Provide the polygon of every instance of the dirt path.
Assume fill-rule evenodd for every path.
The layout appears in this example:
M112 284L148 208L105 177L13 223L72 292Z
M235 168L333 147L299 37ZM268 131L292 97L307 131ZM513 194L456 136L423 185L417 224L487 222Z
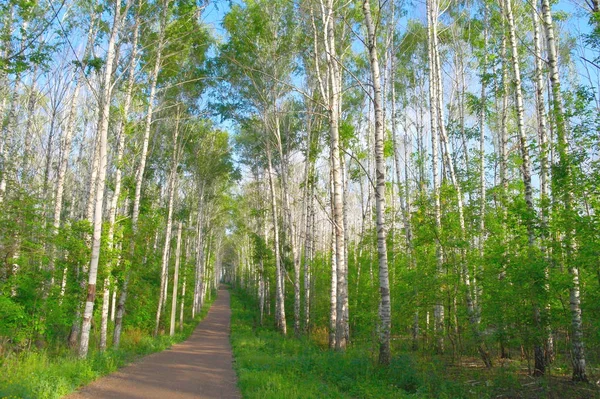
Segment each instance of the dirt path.
M177 344L165 351L150 355L116 372L98 380L64 399L103 398L140 399L229 398L242 398L236 384L236 376L232 366L232 354L229 339L231 310L229 291L220 288L219 293L208 314L187 341Z

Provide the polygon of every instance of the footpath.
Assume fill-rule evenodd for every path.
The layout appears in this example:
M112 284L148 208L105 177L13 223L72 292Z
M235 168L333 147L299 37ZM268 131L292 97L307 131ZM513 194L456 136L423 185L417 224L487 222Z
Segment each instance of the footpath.
M229 292L221 288L206 317L198 326L188 340L172 346L170 349L144 357L138 361L96 381L65 397L65 399L102 399L106 398L131 399L210 399L215 398L234 399L241 398L241 394L236 385L236 376L232 366L233 358L229 338L231 313Z

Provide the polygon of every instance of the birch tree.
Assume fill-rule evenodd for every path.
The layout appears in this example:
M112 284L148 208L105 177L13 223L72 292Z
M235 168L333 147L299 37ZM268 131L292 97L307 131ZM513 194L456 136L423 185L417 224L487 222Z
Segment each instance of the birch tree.
M386 241L387 237L385 218L385 201L386 169L384 154L384 124L379 62L377 48L375 24L372 18L369 0L364 0L362 5L367 31L367 46L371 67L371 76L373 88L373 101L375 113L375 136L376 188L377 241L379 265L380 311L380 341L379 363L386 365L390 363L391 359L390 341L391 319L390 293L388 271L387 245Z
M100 244L102 229L104 199L107 163L107 140L112 88L113 63L115 56L115 46L122 21L120 4L116 3L114 10L114 17L108 44L101 98L99 103L100 107L97 132L99 144L98 180L96 184L92 246L92 257L89 269L89 277L87 287L87 295L81 330L81 336L79 352L79 357L86 357L88 351L90 331L96 291L96 283L100 253Z
M135 239L138 228L138 224L140 212L140 206L142 191L142 187L148 154L148 150L150 135L158 77L160 71L161 65L162 52L165 44L165 34L169 10L170 0L164 0L161 5L161 9L158 38L153 70L150 79L150 88L142 141L142 148L140 158L140 162L136 171L135 180L135 191L133 203L133 208L131 220L132 228L132 238L129 251L132 259L135 253ZM127 271L121 290L117 307L117 312L113 340L113 345L118 348L120 341L120 336L122 328L122 321L125 309L125 305L127 298L129 275L130 271Z
M173 280L172 305L171 310L170 332L170 336L174 336L175 332L175 323L177 311L177 303L178 285L179 273L181 250L181 245L183 225L181 220L178 225L176 254L174 275Z
M559 158L558 167L560 171L552 175L555 181L554 189L555 195L560 196L566 217L564 222L564 239L563 243L566 261L570 263L567 267L572 277L572 284L570 288L570 306L571 316L573 381L587 381L585 353L583 339L583 334L580 292L579 269L577 265L571 261L575 246L573 241L575 209L573 209L572 166L568 151L568 126L564 110L558 64L557 47L550 4L548 0L542 0L542 14L546 35L549 72L552 90L552 109L556 126L557 146Z

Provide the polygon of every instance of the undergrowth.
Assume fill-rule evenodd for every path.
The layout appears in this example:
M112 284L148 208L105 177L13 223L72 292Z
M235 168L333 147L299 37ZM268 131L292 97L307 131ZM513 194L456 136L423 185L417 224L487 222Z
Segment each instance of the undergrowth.
M492 370L456 366L443 357L409 352L395 353L389 367L382 367L377 364L372 348L356 345L347 349L345 353L335 352L306 337L300 338L285 337L271 328L273 319L267 318L260 327L255 300L242 291L232 291L231 299L232 313L231 340L239 386L244 398L252 399L341 398L437 398L441 399L530 398L600 398L599 390L591 384L574 384L562 376L553 376L535 379L520 372L519 364L497 367Z
M63 348L54 348L54 350L35 350L19 353L12 353L0 359L0 398L49 399L59 398L72 392L78 388L114 371L146 355L164 350L176 343L183 341L193 332L199 321L206 316L211 303L207 302L202 311L195 319L184 322L184 328L181 333L177 328L177 332L172 338L168 335L161 335L154 337L139 329L126 329L122 335L120 348L116 349L110 348L103 352L94 349L90 351L86 359L80 359L75 351L70 351Z

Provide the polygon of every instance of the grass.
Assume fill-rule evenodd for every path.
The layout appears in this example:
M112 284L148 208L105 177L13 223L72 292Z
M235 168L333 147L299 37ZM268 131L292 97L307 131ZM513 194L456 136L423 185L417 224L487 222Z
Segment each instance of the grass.
M272 328L259 326L255 303L249 296L239 291L233 291L231 296L232 312L232 325L231 340L235 361L234 366L238 376L238 384L244 398L252 399L285 398L431 398L448 399L523 398L527 399L548 398L554 399L573 398L600 398L600 391L595 384L572 384L566 376L556 375L534 379L523 372L523 364L516 362L489 370L482 367L457 366L448 359L434 355L408 352L395 355L389 367L378 367L371 348L355 346L342 353L331 351L316 342L307 338L296 339L282 336ZM272 325L271 320L266 320L265 326Z
M198 317L184 324L184 332L177 332L174 337L163 335L152 337L137 329L131 329L124 331L119 349L110 348L103 352L91 349L87 359L79 359L75 353L70 351L60 355L54 355L45 350L24 352L19 354L12 354L0 359L0 398L51 399L59 398L72 392L78 388L114 371L146 355L167 349L175 343L183 341L192 333L199 321L205 317L211 304L207 303Z
M378 367L371 359L367 352L356 348L349 349L345 354L327 350L306 339L295 339L283 337L272 329L256 326L253 308L240 292L232 294L232 326L231 339L239 385L244 398L287 398L399 398L418 397L417 392L422 383L412 358L408 356L396 357L389 368Z

